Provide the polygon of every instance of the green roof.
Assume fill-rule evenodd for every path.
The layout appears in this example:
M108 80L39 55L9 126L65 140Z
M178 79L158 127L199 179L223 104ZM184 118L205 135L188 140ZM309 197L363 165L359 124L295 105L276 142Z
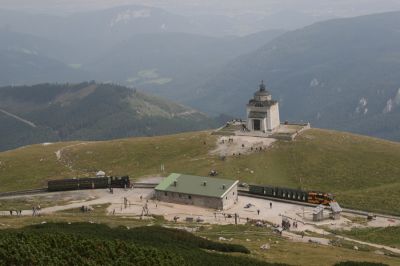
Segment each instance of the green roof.
M185 194L197 195L211 197L215 197L222 198L227 191L234 185L239 181L226 179L196 176L173 173L161 181L161 183L154 189L159 191L174 192ZM203 183L206 182L206 185Z

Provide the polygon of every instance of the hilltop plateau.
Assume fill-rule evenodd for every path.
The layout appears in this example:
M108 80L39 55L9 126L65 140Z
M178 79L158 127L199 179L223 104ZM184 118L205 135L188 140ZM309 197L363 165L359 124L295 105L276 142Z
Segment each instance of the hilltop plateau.
M129 175L134 178L146 176L165 176L169 173L176 172L205 176L212 169L216 169L221 177L240 180L249 183L266 184L311 190L317 190L334 193L342 206L347 207L399 215L400 206L397 200L400 196L400 167L398 163L400 159L400 143L346 133L316 129L311 129L304 132L293 142L275 141L268 149L247 155L221 157L212 153L219 139L206 131L155 137L144 137L92 142L64 142L41 144L23 147L15 150L0 153L0 171L1 191L8 191L44 187L48 179L82 176L94 176L97 170L103 170L109 175ZM165 172L161 172L161 164L165 165Z

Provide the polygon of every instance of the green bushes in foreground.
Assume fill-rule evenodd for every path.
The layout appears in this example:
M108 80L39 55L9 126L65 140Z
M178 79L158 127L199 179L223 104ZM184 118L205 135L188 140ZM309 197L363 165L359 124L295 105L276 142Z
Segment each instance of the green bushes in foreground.
M341 262L334 265L335 266L387 266L387 264L378 263L368 262L360 262L348 261L344 261L346 262Z
M72 235L57 233L34 234L30 233L7 233L2 235L0 242L0 264L7 265L122 265L128 263L132 265L187 265L181 256L164 251L149 247L141 247L137 245L118 240L107 241L92 239L86 239Z
M244 246L215 242L204 239L184 231L159 227L142 227L130 229L120 227L112 229L104 225L82 223L70 224L59 223L38 225L16 230L8 230L0 231L0 265L208 265L271 265L271 264L253 259L244 255L233 255L223 254L218 252L229 252L250 253Z

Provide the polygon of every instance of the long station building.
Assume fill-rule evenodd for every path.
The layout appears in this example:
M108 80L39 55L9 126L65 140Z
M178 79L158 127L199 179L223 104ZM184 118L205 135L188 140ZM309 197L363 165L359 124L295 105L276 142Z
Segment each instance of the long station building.
M217 178L196 176L173 173L164 179L162 181L155 189L155 196L157 200L174 203L194 205L213 209L224 210L228 209L234 205L238 200L238 193L237 189L239 181Z

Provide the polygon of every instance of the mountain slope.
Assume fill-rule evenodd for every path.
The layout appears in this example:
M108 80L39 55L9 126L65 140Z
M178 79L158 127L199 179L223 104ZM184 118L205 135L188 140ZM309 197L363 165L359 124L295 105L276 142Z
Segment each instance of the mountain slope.
M266 31L241 37L231 36L214 37L198 34L197 27L186 18L168 13L160 9L135 6L129 6L90 12L79 13L66 17L41 16L30 14L26 16L33 19L30 24L23 15L17 12L6 13L0 9L0 48L4 70L0 77L0 85L21 84L34 84L46 82L79 82L85 80L96 80L100 82L114 82L119 84L132 86L153 92L165 97L182 100L190 97L192 93L186 89L193 84L199 84L217 71L224 64L240 55L254 50L283 33L282 29ZM42 26L48 20L48 26Z
M215 126L215 121L192 109L152 96L148 95L119 86L90 83L82 83L75 85L58 85L44 84L32 86L12 87L6 87L0 88L0 109L4 110L0 115L0 148L4 150L32 143L65 140L81 139L96 140L132 136L144 136L166 134L182 131L197 130ZM15 118L16 115L34 124L36 128Z
M202 176L207 175L210 169L216 169L222 177L240 180L249 183L266 184L311 190L318 190L335 193L341 206L400 215L400 203L396 199L400 197L400 144L373 138L326 130L311 129L306 131L293 142L278 141L268 150L238 157L228 157L224 160L210 153L215 147L218 138L207 132L199 132L148 138L135 138L98 142L75 142L57 143L50 145L35 145L0 153L0 171L1 191L24 189L46 186L46 179L60 177L93 176L99 169L113 175L129 175L136 178L147 175L166 175L172 172L178 172ZM160 164L165 164L166 172L160 173Z
M346 130L393 139L400 140L399 120L400 108L400 78L398 74L400 70L400 12L393 12L354 18L334 20L315 24L302 29L286 33L254 52L240 57L233 61L197 90L193 100L188 102L195 107L212 112L222 112L243 115L243 106L255 90L257 83L262 79L266 80L274 97L280 101L282 120L307 120L316 126Z
M173 99L177 98L181 100L193 94L186 88L193 84L198 84L214 73L226 63L238 56L254 50L283 33L283 31L276 30L263 32L243 37L223 37L217 38L185 33L168 33L137 34L115 46L102 55L83 67L96 74L96 81L111 81L152 91Z
M79 70L79 71L57 60L25 50L13 51L15 50L0 50L0 59L1 63L0 68L0 86L11 85L33 84L41 82L77 82L91 77L87 73Z

